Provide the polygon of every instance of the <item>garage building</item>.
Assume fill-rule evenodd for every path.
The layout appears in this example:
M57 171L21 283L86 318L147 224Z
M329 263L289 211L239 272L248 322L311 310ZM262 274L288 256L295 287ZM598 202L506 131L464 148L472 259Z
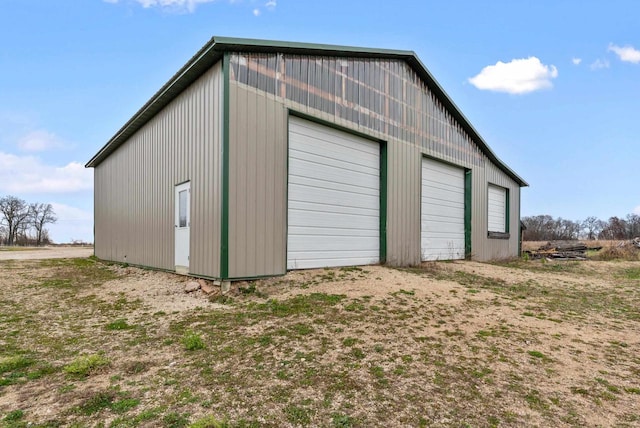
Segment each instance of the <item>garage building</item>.
M397 266L417 264L424 260L471 259L485 260L515 256L519 253L520 188L528 184L499 160L413 52L377 49L214 37L180 70L86 164L95 169L95 253L98 258L224 280L280 275L292 269L384 263Z

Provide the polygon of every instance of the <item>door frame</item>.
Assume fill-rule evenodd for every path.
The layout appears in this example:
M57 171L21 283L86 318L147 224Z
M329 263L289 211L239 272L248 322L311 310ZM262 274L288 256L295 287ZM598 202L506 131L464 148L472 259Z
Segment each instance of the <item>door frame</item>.
M285 205L285 243L284 250L285 272L291 271L287 268L288 260L288 229L289 223L288 214L289 172L290 118L294 117L312 122L321 125L378 143L380 152L379 205L379 263L385 265L387 258L387 209L388 191L387 187L388 177L388 143L387 141L345 126L311 115L302 112L291 108L287 108L286 125L286 172Z
M190 234L191 212L191 181L185 181L174 186L174 264L176 272L185 274L189 273L190 267ZM187 198L186 205L186 226L180 226L180 192L186 191ZM186 244L179 247L179 232L185 232L186 228ZM182 252L186 249L186 265L177 263L182 260L179 256L179 252L182 256ZM180 238L184 240L184 235Z
M472 223L472 170L462 165L429 155L425 153L421 153L420 160L420 177L419 175L420 191L419 215L420 221L420 259L423 263L422 256L422 198L423 160L426 159L442 163L442 164L461 169L464 175L464 215L463 219L464 223L464 259L468 259L472 258L472 243L471 239Z

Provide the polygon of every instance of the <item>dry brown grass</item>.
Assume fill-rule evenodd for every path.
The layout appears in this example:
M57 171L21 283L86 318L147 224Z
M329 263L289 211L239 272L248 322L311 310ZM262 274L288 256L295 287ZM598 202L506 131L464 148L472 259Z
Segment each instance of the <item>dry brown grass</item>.
M284 277L235 285L224 305L211 303L202 293L184 294L184 276L105 265L92 259L0 261L0 426L31 426L186 427L197 421L208 420L209 426L252 427L498 426L502 427L635 426L640 422L640 360L637 352L640 334L640 262L553 262L514 260L508 263L443 262L402 269L373 266L291 272Z

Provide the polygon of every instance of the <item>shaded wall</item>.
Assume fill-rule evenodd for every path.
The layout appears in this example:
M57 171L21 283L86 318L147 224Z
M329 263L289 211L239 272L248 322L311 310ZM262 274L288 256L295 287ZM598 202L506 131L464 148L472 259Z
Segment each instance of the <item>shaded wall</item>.
M114 152L95 168L95 253L98 258L170 270L174 270L175 185L185 181L191 182L190 274L216 277L220 275L221 180L222 80L221 63L218 63L191 85Z

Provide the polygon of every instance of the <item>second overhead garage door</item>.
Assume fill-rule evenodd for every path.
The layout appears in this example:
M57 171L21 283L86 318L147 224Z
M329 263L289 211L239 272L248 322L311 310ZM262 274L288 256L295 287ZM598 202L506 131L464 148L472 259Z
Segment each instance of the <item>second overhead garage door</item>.
M376 142L322 125L292 116L289 122L288 209L287 268L293 269L370 264L379 262L380 256L380 146Z
M440 260L463 259L465 255L465 224L464 220L465 182L464 170L432 159L424 158L422 162L421 233L421 244L422 260Z

